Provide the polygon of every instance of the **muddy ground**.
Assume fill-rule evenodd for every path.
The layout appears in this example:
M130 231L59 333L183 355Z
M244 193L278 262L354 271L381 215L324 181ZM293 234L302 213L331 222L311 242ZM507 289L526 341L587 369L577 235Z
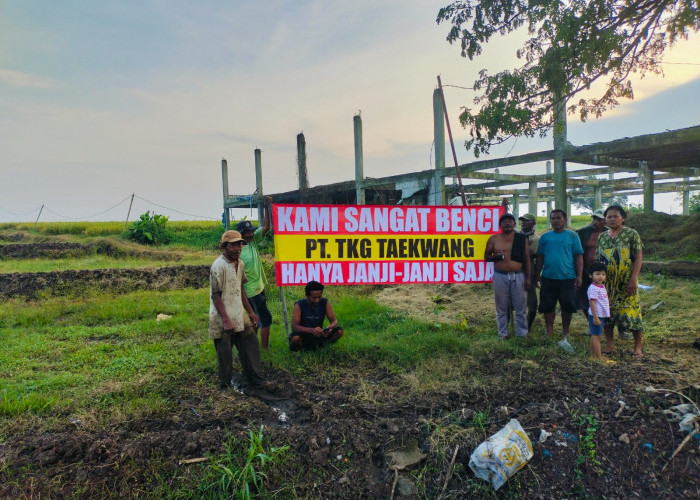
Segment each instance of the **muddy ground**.
M193 393L182 387L176 390L177 411L164 420L131 421L109 429L93 429L67 415L57 416L61 423L56 431L38 434L28 431L14 434L0 445L0 498L129 497L151 496L153 487L171 476L173 491L206 464L185 464L181 461L220 453L227 433L246 434L249 428L264 424L273 444L291 446L286 464L271 473L264 489L269 493L294 483L294 491L282 489L277 498L391 498L417 498L437 498L443 489L454 449L459 446L451 479L445 488L445 498L489 497L490 490L468 470L469 455L479 442L516 417L533 441L534 456L529 465L498 491L497 498L699 498L698 440L688 444L671 462L669 458L684 436L660 413L680 401L673 393L639 391L645 385L665 386L673 369L673 360L648 360L639 364L626 363L604 370L571 364L564 360L544 367L518 360L492 358L480 365L485 379L501 380L499 386L461 388L448 394L424 396L399 392L400 380L370 367L362 367L332 387L307 378L295 378L267 367L268 376L284 385L279 401L264 400L237 391ZM598 466L577 466L578 442L584 430L572 423L571 412L594 415L600 423L595 438ZM427 456L419 463L395 474L389 453L413 443ZM491 419L482 431L473 427L474 414L491 407ZM372 386L373 398L358 400L358 394ZM554 434L541 444L537 441L542 429ZM685 391L697 399L697 387ZM627 404L620 413L620 400ZM625 433L629 442L619 441Z

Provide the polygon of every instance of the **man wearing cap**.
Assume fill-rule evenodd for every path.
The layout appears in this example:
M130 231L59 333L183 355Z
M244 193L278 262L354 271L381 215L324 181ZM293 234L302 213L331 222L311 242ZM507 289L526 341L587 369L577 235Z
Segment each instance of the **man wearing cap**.
M241 250L245 242L238 231L229 230L223 233L220 242L222 253L213 264L210 271L210 289L209 334L214 342L217 357L220 388L225 389L230 386L233 369L232 360L232 345L236 346L244 374L250 386L266 388L267 383L262 373L260 361L260 353L256 330L258 319L244 292L243 284L247 281L244 264L240 259Z
M595 209L592 214L592 223L576 231L579 237L584 252L583 257L583 267L585 271L582 278L582 285L577 294L577 308L583 311L586 316L589 308L589 302L587 294L588 287L590 286L591 282L587 269L595 260L596 249L598 238L607 228L605 225L605 218L603 209Z
M259 246L270 227L270 209L271 197L264 197L264 218L262 227L256 227L248 220L241 221L235 227L247 244L242 248L240 258L244 263L248 280L244 285L246 294L259 319L259 325L261 332L261 343L263 351L268 349L270 327L272 319L271 314L267 306L265 292L266 279L259 253Z
M538 304L535 284L537 281L537 277L535 273L536 269L536 258L539 241L539 236L535 233L536 225L536 215L527 213L519 217L521 228L521 234L528 238L529 250L531 261L531 270L530 281L531 285L527 291L527 317L528 331L529 333L537 313L537 308Z
M526 236L515 232L515 217L509 213L500 216L499 224L502 233L491 235L487 242L484 257L487 262L494 262L493 286L495 301L499 339L504 341L508 335L508 323L511 307L515 308L516 330L518 337L526 337L528 332L526 315L527 299L527 290L530 286L531 264L529 249Z
M546 232L540 236L537 255L537 278L541 282L539 311L544 314L546 331L548 336L552 336L557 300L561 307L563 337L568 336L572 315L577 310L576 297L576 290L581 287L583 266L583 251L580 241L575 232L567 229L567 213L560 209L554 209L550 214L551 231Z

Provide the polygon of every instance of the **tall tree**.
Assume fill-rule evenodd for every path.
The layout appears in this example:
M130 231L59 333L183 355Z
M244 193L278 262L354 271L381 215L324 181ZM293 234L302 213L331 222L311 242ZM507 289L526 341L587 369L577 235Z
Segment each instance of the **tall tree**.
M515 54L524 64L518 68L490 75L483 69L472 87L481 94L475 98L476 109L465 108L460 117L462 124L470 130L470 138L465 145L477 156L513 136L543 136L554 125L557 106L561 107L559 121L565 104L567 113L578 113L583 122L591 116L598 117L618 104L620 99L633 99L630 74L663 74L660 64L665 49L700 29L700 2L696 0L469 0L455 2L439 10L437 23L451 23L447 39L450 43L461 42L462 56L472 59L481 53L483 46L495 35L506 35L525 29L529 37ZM595 82L607 78L601 94L590 96L587 92Z

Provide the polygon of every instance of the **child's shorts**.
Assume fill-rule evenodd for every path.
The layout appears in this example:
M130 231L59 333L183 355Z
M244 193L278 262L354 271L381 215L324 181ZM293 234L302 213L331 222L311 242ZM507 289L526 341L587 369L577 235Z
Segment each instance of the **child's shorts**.
M589 331L590 335L599 336L602 334L606 318L600 318L601 324L597 326L594 324L592 315L588 314Z

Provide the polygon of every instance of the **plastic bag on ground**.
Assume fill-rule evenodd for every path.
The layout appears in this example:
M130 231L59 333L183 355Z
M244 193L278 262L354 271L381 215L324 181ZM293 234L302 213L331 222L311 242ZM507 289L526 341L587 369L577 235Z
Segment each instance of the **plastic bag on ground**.
M574 348L571 344L566 337L564 338L558 342L558 344L561 348L567 352L575 352Z
M477 477L491 482L495 490L499 489L506 481L525 465L533 457L533 448L530 440L517 419L511 419L507 425L478 446L471 455L469 465Z

